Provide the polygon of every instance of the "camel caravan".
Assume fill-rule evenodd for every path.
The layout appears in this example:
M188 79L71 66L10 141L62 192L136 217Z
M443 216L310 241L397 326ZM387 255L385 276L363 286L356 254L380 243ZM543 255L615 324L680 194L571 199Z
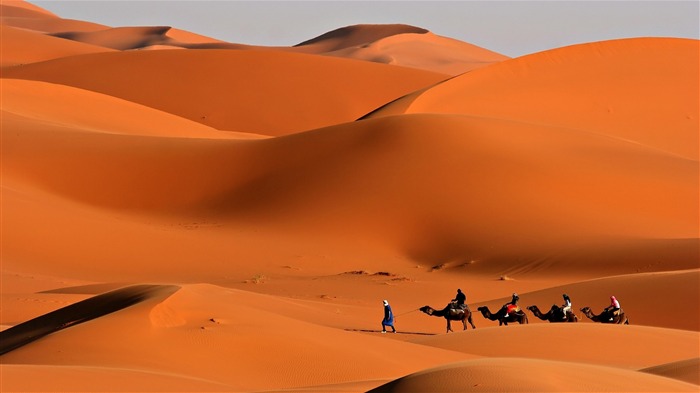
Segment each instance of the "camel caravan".
M467 330L467 321L473 329L477 328L472 321L472 313L466 302L466 295L458 288L456 297L450 301L444 309L435 309L427 305L418 309L427 315L444 318L447 324L446 333L452 332L451 321L462 321L463 330ZM528 317L518 304L519 298L518 294L513 292L511 301L503 305L496 313L492 313L487 306L481 306L477 308L484 318L493 321L498 321L500 326L510 323L528 324ZM535 305L525 307L537 318L554 323L561 323L578 322L578 316L573 312L571 300L567 294L563 294L564 301L563 305L553 305L545 314ZM611 296L609 306L596 316L589 307L585 307L580 310L584 315L594 322L610 324L629 324L629 320L625 314L615 296Z

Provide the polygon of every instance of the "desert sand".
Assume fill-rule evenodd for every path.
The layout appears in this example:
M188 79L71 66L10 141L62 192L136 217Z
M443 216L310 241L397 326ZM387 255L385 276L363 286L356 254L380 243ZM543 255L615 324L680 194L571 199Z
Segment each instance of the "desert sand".
M24 1L0 1L2 134L0 391L473 392L667 392L700 391L700 299L699 41L649 37L578 44L514 58L409 25L361 25L341 27L291 47L265 47L226 42L169 26L112 26L66 19ZM454 320L448 333L445 319L419 312L421 306L443 309L460 288L465 292L476 330ZM529 323L501 326L476 309L484 306L495 312L517 292ZM579 310L587 305L598 315L613 295L619 299L630 325L595 323ZM577 323L549 323L525 308L536 304L544 313L570 295ZM384 298L394 308L396 333L381 334Z

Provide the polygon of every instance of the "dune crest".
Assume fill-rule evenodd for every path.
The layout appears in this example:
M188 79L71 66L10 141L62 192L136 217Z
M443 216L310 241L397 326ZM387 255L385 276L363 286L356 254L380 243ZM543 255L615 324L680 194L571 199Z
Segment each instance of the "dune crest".
M311 47L316 53L330 52L354 46L358 46L391 36L399 34L427 34L428 30L418 27L401 24L380 24L370 25L367 24L363 25L355 25L339 28L298 44L294 47Z

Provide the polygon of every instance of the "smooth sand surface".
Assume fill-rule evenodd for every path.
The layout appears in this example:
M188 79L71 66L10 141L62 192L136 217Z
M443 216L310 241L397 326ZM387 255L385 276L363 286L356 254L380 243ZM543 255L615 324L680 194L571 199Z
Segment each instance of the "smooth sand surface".
M652 37L581 44L512 59L408 24L344 26L291 47L264 47L224 42L169 26L107 26L62 18L26 2L2 0L1 129L2 134L1 223L0 391L461 392L469 391L638 392L698 391L700 380L700 270L698 130L698 41ZM418 311L425 304L441 311L459 288L465 291L476 329L439 317ZM476 310L483 305L496 312L516 291L529 323L501 326ZM535 305L544 312L561 303L564 292L572 298L577 323L549 323L525 308ZM580 312L585 306L600 314L614 294L619 300L630 325L597 324ZM393 306L397 333L381 334L384 298Z

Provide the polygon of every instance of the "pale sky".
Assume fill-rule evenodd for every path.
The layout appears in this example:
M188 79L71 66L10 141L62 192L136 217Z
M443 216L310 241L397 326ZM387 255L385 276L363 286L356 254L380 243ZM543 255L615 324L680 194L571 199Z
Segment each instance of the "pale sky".
M460 40L513 57L572 44L630 37L672 37L700 39L700 0L612 1L593 1L589 0L511 1L370 1L350 0L284 1L190 0L186 1L122 0L57 0L45 1L29 1L64 18L84 20L114 27L166 25L234 43L275 46L291 46L340 27L368 23L402 23L424 28L436 34Z

